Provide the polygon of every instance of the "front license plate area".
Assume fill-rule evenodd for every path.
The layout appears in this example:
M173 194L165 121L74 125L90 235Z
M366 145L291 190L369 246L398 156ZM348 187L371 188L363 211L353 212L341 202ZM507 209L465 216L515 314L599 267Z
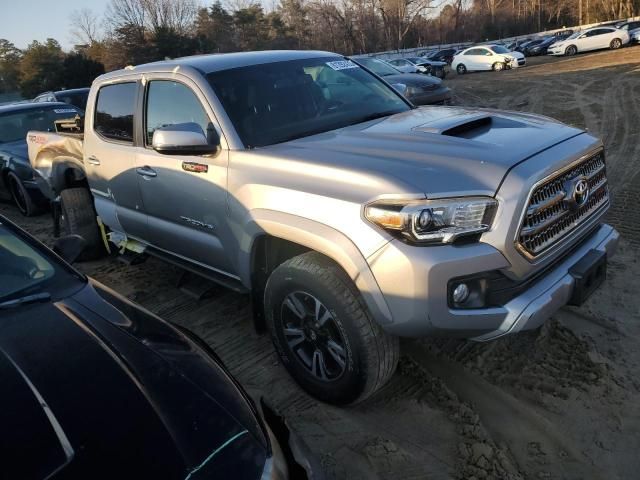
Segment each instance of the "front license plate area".
M602 284L606 277L606 272L607 262L606 253L598 250L591 250L570 268L569 272L574 279L574 288L572 296L568 304L578 306L584 303L589 296Z

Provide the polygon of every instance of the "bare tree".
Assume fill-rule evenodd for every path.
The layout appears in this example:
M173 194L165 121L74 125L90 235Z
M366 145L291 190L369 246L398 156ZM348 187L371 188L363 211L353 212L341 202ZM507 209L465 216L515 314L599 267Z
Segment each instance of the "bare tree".
M74 43L90 45L98 41L99 23L98 16L91 10L87 8L73 11L70 16L70 32Z

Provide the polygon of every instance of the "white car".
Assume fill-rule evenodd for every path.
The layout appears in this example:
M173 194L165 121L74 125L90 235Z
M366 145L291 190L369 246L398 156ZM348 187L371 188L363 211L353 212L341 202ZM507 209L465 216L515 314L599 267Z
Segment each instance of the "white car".
M526 61L523 54L516 52L512 52L500 45L484 45L467 48L457 53L453 58L452 67L459 74L463 74L469 71L480 71L489 70L499 71L508 68L514 68L525 65Z
M410 60L399 58L401 59L396 59L386 61L397 69L404 73L426 73L427 71L426 67L414 64L415 63L408 61Z
M630 37L628 32L614 27L597 27L574 33L569 37L550 46L547 52L550 55L574 55L579 52L610 48L611 49L617 49L630 42Z

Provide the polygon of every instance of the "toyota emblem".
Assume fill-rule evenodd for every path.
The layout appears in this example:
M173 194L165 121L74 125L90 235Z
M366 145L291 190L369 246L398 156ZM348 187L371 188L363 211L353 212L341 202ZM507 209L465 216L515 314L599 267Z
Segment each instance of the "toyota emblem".
M587 200L589 196L589 185L586 179L581 179L576 182L573 191L573 199L576 205L580 206L584 205Z

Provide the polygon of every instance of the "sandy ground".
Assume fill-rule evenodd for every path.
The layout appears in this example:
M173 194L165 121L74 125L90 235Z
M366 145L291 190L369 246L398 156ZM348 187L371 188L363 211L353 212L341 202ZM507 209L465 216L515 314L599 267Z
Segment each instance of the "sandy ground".
M257 336L252 327L247 298L221 288L213 290L207 299L195 302L176 288L179 271L152 258L140 266L127 266L113 259L79 265L82 270L165 318L186 326L205 338L247 388L268 398L285 416L319 456L329 479L631 479L640 477L640 311L638 263L640 242L640 211L635 205L640 193L640 46L617 51L578 56L570 59L534 59L528 67L507 72L471 74L448 79L458 104L495 107L545 114L589 130L604 138L608 151L608 170L614 198L609 220L624 234L619 254L610 261L607 283L581 308L565 308L539 330L481 345L462 341L403 341L399 371L380 393L357 407L339 409L322 404L307 396L292 381L278 362L267 336ZM0 211L46 242L52 242L49 216L23 219L12 206L1 204Z

